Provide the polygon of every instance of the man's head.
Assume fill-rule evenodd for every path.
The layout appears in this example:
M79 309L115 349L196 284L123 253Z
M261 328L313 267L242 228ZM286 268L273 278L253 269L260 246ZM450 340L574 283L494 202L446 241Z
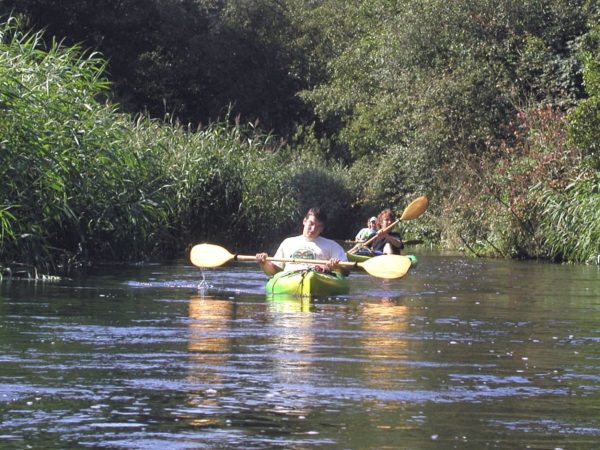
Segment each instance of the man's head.
M318 207L312 207L306 214L303 220L303 236L311 240L315 239L321 234L325 227L327 222L327 214Z

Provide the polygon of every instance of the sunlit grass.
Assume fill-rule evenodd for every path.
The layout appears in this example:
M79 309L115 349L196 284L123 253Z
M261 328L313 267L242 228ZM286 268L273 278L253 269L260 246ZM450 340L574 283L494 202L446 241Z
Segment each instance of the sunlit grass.
M592 263L596 261L600 251L598 245L600 241L600 177L597 172L589 171L570 183L562 192L546 189L541 191L541 199L540 214L542 218L540 230L543 237L548 256L554 259L583 263Z

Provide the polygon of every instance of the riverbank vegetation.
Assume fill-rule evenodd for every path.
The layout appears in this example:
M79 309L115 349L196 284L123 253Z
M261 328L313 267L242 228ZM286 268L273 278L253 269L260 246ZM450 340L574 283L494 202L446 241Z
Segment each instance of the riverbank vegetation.
M245 250L267 249L297 228L303 209L315 203L329 208L334 223L328 234L342 239L353 235L366 217L389 205L399 212L416 196L426 194L432 203L427 215L404 226L407 236L425 238L446 248L461 248L473 254L583 262L594 261L600 247L600 186L598 149L600 122L600 35L598 3L592 1L450 2L427 0L420 3L354 0L225 2L123 1L105 10L89 0L81 0L65 10L57 1L0 1L0 13L13 14L0 28L0 168L4 182L0 189L0 259L57 268L92 262L180 256L187 245L205 240Z
M69 267L83 261L130 260L171 256L181 251L185 243L209 239L221 242L265 245L271 233L290 231L301 209L317 201L322 192L332 192L331 205L333 211L340 210L333 204L339 200L350 201L350 189L345 187L346 176L333 163L327 171L318 156L297 156L282 148L280 142L252 127L218 122L196 130L181 125L120 113L106 100L109 84L103 76L104 61L95 54L82 57L79 49L54 46L47 51L39 50L41 34L23 34L10 24L1 29L2 45L0 55L2 165L0 225L3 260L12 259L31 264ZM301 187L308 183L315 191L307 192Z

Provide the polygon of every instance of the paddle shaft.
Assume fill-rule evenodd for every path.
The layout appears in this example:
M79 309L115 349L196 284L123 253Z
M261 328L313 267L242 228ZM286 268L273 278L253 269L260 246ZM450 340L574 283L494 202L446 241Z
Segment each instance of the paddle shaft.
M422 244L424 240L418 239L415 239L411 240L406 240L402 241L403 246L404 245L413 245ZM342 243L349 244L355 244L364 245L364 242L352 240L346 240Z
M329 263L329 260L300 259L292 258L281 258L267 257L266 259L267 261L276 262L297 263L302 264L322 264L324 265ZM256 261L256 256L244 255L233 255L231 260L244 261ZM351 268L360 267L360 263L352 262L340 261L338 264L339 266Z
M381 278L393 279L403 277L408 271L412 264L411 260L405 256L397 255L379 255L362 262L352 262L342 261L337 263L342 268L353 268L360 267L366 271L371 275ZM236 255L229 252L224 248L213 244L204 243L193 246L190 252L190 260L195 266L203 268L209 268L218 267L232 261L257 261L256 256L242 255ZM277 262L288 262L312 265L319 264L327 265L331 260L302 259L298 258L276 258L267 256L264 261Z

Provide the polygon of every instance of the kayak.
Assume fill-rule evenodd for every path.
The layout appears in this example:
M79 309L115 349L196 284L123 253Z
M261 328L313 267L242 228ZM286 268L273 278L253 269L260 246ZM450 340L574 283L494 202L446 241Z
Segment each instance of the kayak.
M375 256L378 256L382 253L376 253L369 251L363 251L359 250L357 253L353 253L347 252L346 254L348 261L355 262L363 262ZM406 255L411 261L411 267L415 267L418 263L418 260L415 255Z
M355 262L363 262L373 257L375 255L368 253L351 253L347 252L346 254L348 261Z
M296 271L283 271L276 274L269 280L266 286L266 292L270 295L277 295L320 296L334 296L348 293L350 289L348 280L343 276L337 272L325 273L318 272L312 269L307 269Z

